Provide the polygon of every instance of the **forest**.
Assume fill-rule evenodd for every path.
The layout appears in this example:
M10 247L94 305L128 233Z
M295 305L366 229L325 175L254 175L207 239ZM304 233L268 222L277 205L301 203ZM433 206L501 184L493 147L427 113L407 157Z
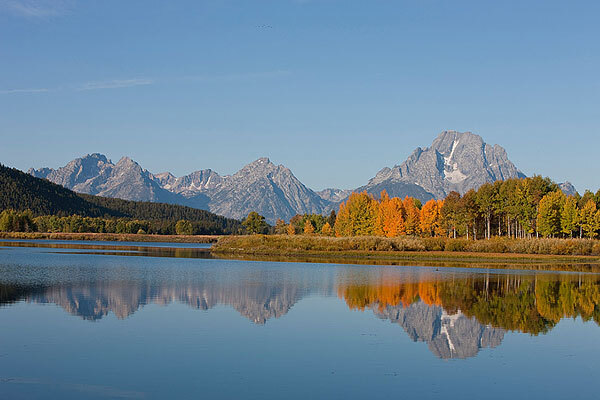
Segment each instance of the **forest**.
M458 192L451 192L444 200L431 200L422 205L418 199L389 197L384 190L378 198L365 193L354 193L340 205L338 212L326 217L318 215L297 215L287 225L279 220L275 228L276 233L299 234L303 233L310 234L317 233L326 236L348 237L359 236L381 236L390 238L404 236L463 238L470 239L488 239L494 236L512 238L596 238L600 233L600 190L595 194L587 190L584 195L566 196L555 183L548 178L536 176L530 178L512 179L483 184L478 190L471 190L461 196Z
M18 170L0 165L0 231L33 232L59 232L130 233L167 234L230 234L244 232L240 221L216 215L207 211L173 204L131 201L76 193L59 185L29 175Z

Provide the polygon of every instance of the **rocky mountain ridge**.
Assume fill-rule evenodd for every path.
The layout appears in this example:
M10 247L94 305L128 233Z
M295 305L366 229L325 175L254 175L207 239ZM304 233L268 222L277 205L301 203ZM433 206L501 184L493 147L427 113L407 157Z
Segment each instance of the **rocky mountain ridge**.
M232 175L222 176L210 169L199 170L178 178L169 172L153 174L128 157L123 157L115 164L103 155L96 153L75 159L63 167L56 169L47 168L31 169L27 173L37 177L44 178L78 192L123 199L161 202L184 205L207 210L227 217L241 219L251 211L256 211L272 224L279 218L287 221L296 214L311 213L324 214L335 208L352 193L365 191L378 197L383 189L392 196L417 198L424 202L433 198L443 198L452 191L463 193L471 189L476 189L484 183L526 176L508 159L506 151L499 145L489 145L478 135L469 132L443 131L428 148L416 148L406 161L396 166L383 168L365 185L353 190L330 188L316 192L307 187L285 166L273 164L266 156L253 161ZM575 188L567 181L560 188L568 194L574 194Z
M418 147L402 164L382 169L364 186L357 190L377 194L384 189L393 196L406 193L423 201L433 198L439 199L443 198L452 191L456 191L462 194L471 189L475 189L487 182L526 177L509 159L505 149L498 145L489 145L478 135L469 132L443 131L433 142L431 146L424 149Z

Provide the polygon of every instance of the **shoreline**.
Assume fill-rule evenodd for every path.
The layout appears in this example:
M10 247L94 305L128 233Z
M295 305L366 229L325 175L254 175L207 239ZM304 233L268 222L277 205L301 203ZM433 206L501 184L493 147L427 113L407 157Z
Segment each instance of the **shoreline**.
M361 245L394 241L393 239L370 237L348 238L337 238L313 236L259 235L214 236L206 235L159 235L92 233L40 233L0 232L0 239L97 241L118 243L123 242L166 243L210 243L214 245L207 252L217 258L257 261L306 262L342 264L423 266L537 270L545 270L600 273L600 256L588 255L532 254L526 253L480 251L414 250L347 249L347 243L357 243ZM421 241L417 238L410 238L406 240ZM447 239L451 244L455 239Z
M527 253L483 251L415 250L377 250L377 244L384 243L383 248L387 249L387 242L393 242L384 238L365 237L361 238L334 238L310 236L261 235L251 236L227 236L218 241L211 249L211 253L218 257L245 259L280 261L292 261L370 264L382 265L384 264L399 265L476 267L512 269L535 269L588 272L600 272L600 256L588 255L535 254ZM363 246L368 249L349 249L348 242L359 247ZM447 243L452 243L454 239L448 239ZM369 249L374 244L376 249ZM416 242L421 240L410 238Z
M203 235L162 235L140 234L124 234L102 233L62 233L58 232L54 233L26 232L0 232L0 239L14 239L37 240L67 240L90 241L125 242L151 242L174 243L216 243L221 236Z

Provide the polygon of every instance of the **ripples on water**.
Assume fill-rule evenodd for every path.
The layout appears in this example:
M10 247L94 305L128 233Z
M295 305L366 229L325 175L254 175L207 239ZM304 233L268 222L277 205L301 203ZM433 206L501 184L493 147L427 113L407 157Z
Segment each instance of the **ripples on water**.
M204 394L219 397L299 397L371 394L385 399L399 390L427 397L444 392L448 398L471 393L468 386L462 388L438 387L445 382L476 387L484 382L491 386L500 379L511 379L511 385L488 395L496 397L534 388L546 397L560 397L561 391L536 386L536 379L548 378L548 367L564 370L567 353L574 381L590 379L588 365L599 352L600 276L596 274L411 267L385 267L223 260L209 258L205 247L162 248L144 245L52 242L20 244L9 242L0 249L0 354L0 393L40 395L48 388L62 397L76 396L89 385L93 396L110 397L118 393L146 397L160 397L161 390L147 391L160 378L180 385L176 392L183 397ZM133 374L124 365L152 362L156 368ZM446 374L432 379L439 385L423 383L423 376L434 371ZM490 370L477 385L472 380L484 364ZM203 375L190 377L180 369L194 365ZM457 367L464 377L442 360L461 360ZM64 311L38 307L45 304L55 305ZM82 368L72 380L73 366ZM558 335L558 353L551 345ZM113 345L121 351L109 357ZM267 374L255 377L257 367ZM272 379L288 383L284 389ZM26 350L37 343L36 353ZM65 319L65 315L77 316L76 320ZM581 339L577 345L567 338ZM257 390L255 383L267 382ZM520 363L507 370L506 364ZM533 374L530 363L539 369ZM130 379L115 378L130 374ZM488 353L484 362L479 355Z

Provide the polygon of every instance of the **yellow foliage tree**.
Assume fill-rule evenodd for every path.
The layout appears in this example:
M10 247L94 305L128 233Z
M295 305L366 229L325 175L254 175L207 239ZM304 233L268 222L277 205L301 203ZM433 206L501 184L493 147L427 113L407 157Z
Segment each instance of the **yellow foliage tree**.
M309 235L310 235L314 234L315 230L313 225L311 221L310 220L306 220L304 226L304 234Z
M295 235L295 227L291 223L287 225L287 234L290 235Z
M329 222L326 222L323 226L321 230L322 235L327 236L332 236L333 232L333 230Z
M341 203L335 226L336 236L359 236L374 235L377 221L378 202L371 196L365 192L360 193L352 193L345 203Z

